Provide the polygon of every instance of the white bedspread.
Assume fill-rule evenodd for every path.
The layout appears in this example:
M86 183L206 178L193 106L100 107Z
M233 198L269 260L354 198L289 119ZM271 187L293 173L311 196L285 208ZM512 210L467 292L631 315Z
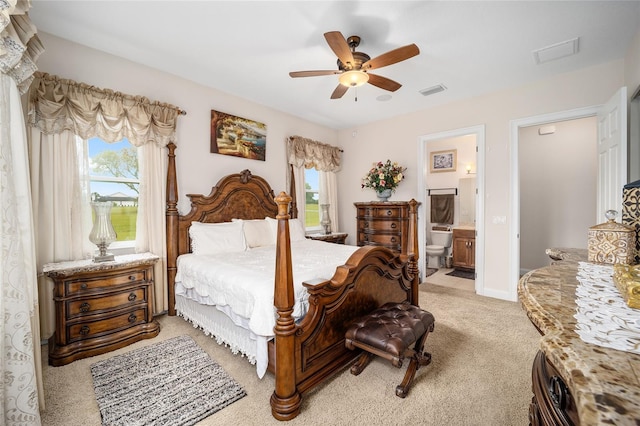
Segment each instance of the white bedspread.
M248 325L249 330L257 335L269 337L273 336L276 317L274 305L275 245L224 255L200 255L186 254L178 258L176 281L176 293L192 299L202 304L215 305L227 312L237 325L243 322ZM317 278L328 279L334 275L337 266L344 264L357 247L309 240L291 242L295 298L293 314L295 318L303 317L307 309L306 303L308 296L301 282ZM236 315L246 320L240 322Z

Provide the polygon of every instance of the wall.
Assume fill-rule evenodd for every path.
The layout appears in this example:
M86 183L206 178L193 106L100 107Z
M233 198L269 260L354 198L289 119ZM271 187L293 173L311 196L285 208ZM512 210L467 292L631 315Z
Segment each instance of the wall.
M348 241L352 243L355 234L354 201L365 201L373 199L370 191L360 189L360 179L371 163L383 158L390 158L408 167L406 181L401 184L392 199L401 200L413 198L424 202L422 194L417 193L418 174L422 172L424 166L418 163L418 140L420 136L485 124L485 195L484 228L486 245L484 252L484 294L507 299L515 299L515 294L509 290L516 284L509 281L510 239L510 175L509 126L511 120L588 106L600 105L608 100L624 83L624 61L618 60L511 89L493 93L354 128L339 131L339 143L344 150L344 168L340 175L340 212L342 231L350 233ZM507 219L505 224L493 223L493 218L504 215ZM421 222L426 218L423 203L419 212Z
M549 265L549 258L545 253L545 249L551 247L570 247L587 248L588 228L601 222L596 217L597 171L597 119L593 117L554 123L555 133L546 135L538 135L539 125L520 129L518 149L520 180L520 269L526 271Z
M247 169L267 179L276 193L286 190L286 171L285 138L292 135L299 135L334 145L338 142L336 131L225 93L192 82L127 60L73 43L46 33L38 33L46 49L37 63L40 71L103 88L107 88L129 94L145 96L151 100L171 103L187 111L187 115L178 118L176 155L180 213L185 214L191 209L185 194L192 193L208 193L221 177ZM265 123L267 128L266 162L209 153L210 127L210 111L213 109Z
M625 60L625 83L628 95L631 98L635 96L630 105L629 125L630 135L629 157L630 161L629 168L629 182L640 180L640 31L638 31L635 36L628 50Z

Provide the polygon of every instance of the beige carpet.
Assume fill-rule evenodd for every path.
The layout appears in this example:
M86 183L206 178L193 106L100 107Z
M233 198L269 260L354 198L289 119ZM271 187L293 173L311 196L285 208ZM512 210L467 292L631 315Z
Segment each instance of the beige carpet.
M435 331L428 338L425 348L433 354L432 364L418 370L415 383L406 399L395 397L395 387L402 379L407 364L400 370L377 358L358 376L352 376L347 369L304 397L301 414L294 420L285 423L272 419L269 401L275 381L269 373L261 380L255 375L255 367L178 317L160 317L161 331L158 337L140 342L110 353L77 361L66 366L44 368L46 400L46 411L42 414L43 426L100 425L100 418L93 390L89 365L97 361L178 335L188 334L246 390L247 396L199 423L205 425L436 425L509 426L528 425L528 406L532 395L530 373L531 365L538 347L539 336L518 303L481 297L467 291L424 283L420 292L420 305L434 314L436 321ZM46 364L46 345L43 349L43 359Z

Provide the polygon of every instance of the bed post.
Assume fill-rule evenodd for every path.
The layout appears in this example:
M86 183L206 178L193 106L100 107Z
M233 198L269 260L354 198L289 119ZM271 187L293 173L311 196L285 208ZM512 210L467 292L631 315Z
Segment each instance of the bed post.
M407 245L408 249L408 254L409 259L408 263L410 272L413 274L412 284L412 305L419 306L419 286L420 282L418 262L419 258L418 227L417 225L418 221L418 213L417 215L418 202L414 199L409 200L409 231L408 229L409 236Z
M291 218L297 218L298 216L297 202L296 191L296 185L295 180L294 167L291 163L289 167L290 179L290 184L289 193L292 199L290 207L290 212Z
M178 211L177 209L178 195L175 156L176 145L172 142L167 145L168 151L168 164L166 188L166 232L167 254L167 282L168 304L168 313L171 317L176 315L175 304L175 279L177 268L178 244Z
M278 204L277 227L275 280L274 287L274 305L277 311L276 324L274 328L275 338L275 389L270 400L273 416L279 420L289 420L297 416L300 410L301 398L296 386L296 368L294 356L294 343L296 327L293 316L294 295L289 227L288 221L290 217L288 213L289 205L292 198L282 191L274 200Z

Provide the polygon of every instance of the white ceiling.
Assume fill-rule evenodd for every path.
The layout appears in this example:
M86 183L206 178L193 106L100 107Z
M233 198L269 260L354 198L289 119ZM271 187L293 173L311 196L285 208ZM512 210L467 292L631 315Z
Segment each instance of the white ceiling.
M485 93L624 57L640 23L640 1L260 1L77 1L33 0L30 16L39 30L152 67L335 129L347 128ZM352 88L340 100L331 100L330 95L337 85L337 75L291 79L289 71L337 69L336 57L322 35L329 31L340 31L345 36L358 35L363 39L358 49L372 57L414 42L422 52L417 56L374 72L403 84L398 91L392 93L369 84L357 89L357 103ZM532 51L578 37L579 54L537 65ZM447 91L426 97L418 92L437 84L446 85ZM382 102L376 98L389 92L391 99Z

